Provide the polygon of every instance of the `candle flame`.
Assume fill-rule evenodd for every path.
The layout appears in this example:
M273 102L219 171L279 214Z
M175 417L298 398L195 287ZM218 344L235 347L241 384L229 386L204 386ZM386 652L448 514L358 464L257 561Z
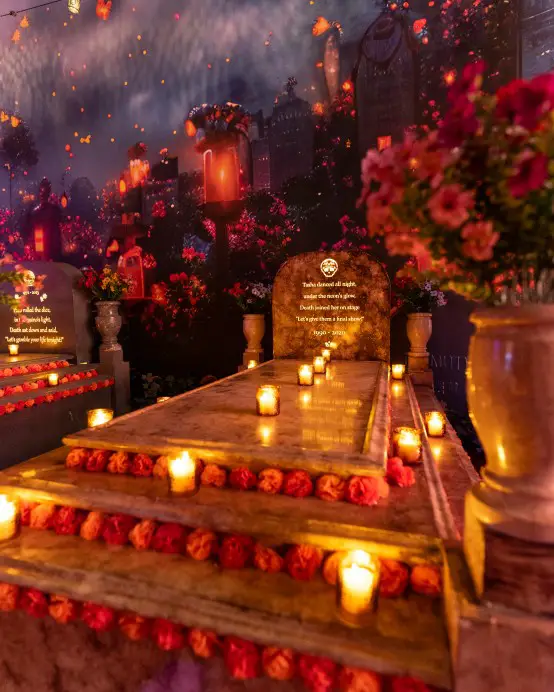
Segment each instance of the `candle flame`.
M172 458L168 460L168 470L171 477L182 477L189 476L195 473L196 469L196 465L189 452L185 451L180 456Z

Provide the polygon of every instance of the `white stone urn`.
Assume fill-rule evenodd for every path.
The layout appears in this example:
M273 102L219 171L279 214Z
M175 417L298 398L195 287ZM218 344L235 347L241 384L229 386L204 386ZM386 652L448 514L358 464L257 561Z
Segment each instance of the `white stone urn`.
M95 319L96 326L102 338L101 350L106 351L117 351L121 350L121 346L118 342L117 337L122 325L122 319L119 313L119 301L96 301L97 315Z
M247 342L247 351L252 352L260 352L262 349L261 342L265 333L265 316L262 314L244 314L243 319L243 332Z
M410 353L415 356L423 356L428 357L427 345L432 333L432 313L408 313L407 329L407 333L410 344Z
M520 307L502 307L480 310L473 314L471 320L476 326L476 331L470 342L467 382L467 392L470 414L486 454L487 462L482 472L483 481L472 489L466 501L466 513L483 524L493 527L496 532L527 541L554 545L554 305L528 305ZM480 546L473 546L473 550L481 550Z

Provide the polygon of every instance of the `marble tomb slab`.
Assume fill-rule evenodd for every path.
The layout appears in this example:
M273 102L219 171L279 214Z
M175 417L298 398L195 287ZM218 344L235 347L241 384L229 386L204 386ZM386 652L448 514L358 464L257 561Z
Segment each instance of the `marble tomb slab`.
M313 387L297 386L297 368L302 361L274 360L256 368L226 378L215 383L119 418L106 425L81 431L64 439L66 445L140 452L152 454L172 454L188 450L205 461L230 465L249 465L256 470L274 465L287 469L301 468L316 473L330 472L346 477L353 475L382 475L385 469L388 426L388 365L377 361L332 361L327 376L318 376ZM281 395L281 414L275 417L256 416L255 399L257 387L263 384L279 385Z

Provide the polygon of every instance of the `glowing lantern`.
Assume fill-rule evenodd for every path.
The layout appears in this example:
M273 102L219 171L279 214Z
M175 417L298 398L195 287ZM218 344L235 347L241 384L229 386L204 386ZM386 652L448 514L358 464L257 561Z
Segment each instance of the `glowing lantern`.
M11 116L10 121L12 128L17 128L21 121L20 120L20 119L15 116Z
M127 190L127 185L123 176L121 176L119 183L119 192L121 196L125 195L125 194Z
M42 227L37 227L34 232L34 237L35 253L44 253L45 249L44 239L44 231Z
M444 80L447 85L450 86L456 81L456 72L455 70L451 70L447 72L446 72L444 76Z
M96 13L97 17L105 21L108 20L111 13L112 5L112 1L110 0L104 1L106 0L97 0L96 9Z
M320 102L316 102L313 106L312 109L313 113L320 116L324 114L324 104Z
M145 181L148 176L150 169L149 162L137 158L130 160L129 164L129 168L132 186L135 187L141 184Z
M3 109L0 113L0 122L2 123L6 122L9 118L9 117Z
M324 18L323 16L319 16L314 22L312 28L312 32L313 36L320 36L330 29L331 25L329 21Z
M13 33L11 39L11 40L13 43L17 43L19 42L21 37L21 33L18 28Z
M342 87L343 91L348 92L352 91L353 87L353 85L351 81L347 80L342 85Z
M240 169L238 158L238 147L230 138L227 144L221 144L204 151L204 175L205 203L218 202L228 202L240 199L240 185L239 181Z
M21 21L19 26L24 29L29 27L30 25L28 18L25 14Z
M68 0L68 11L72 14L79 14L80 10L81 0Z
M196 135L197 129L192 120L188 119L187 119L185 123L185 130L186 134L190 137L194 137Z
M68 198L65 192L64 192L61 197L60 201L62 209L63 208L67 208L68 204Z
M386 136L378 137L377 140L377 145L378 151L382 151L392 146L392 137L389 135Z

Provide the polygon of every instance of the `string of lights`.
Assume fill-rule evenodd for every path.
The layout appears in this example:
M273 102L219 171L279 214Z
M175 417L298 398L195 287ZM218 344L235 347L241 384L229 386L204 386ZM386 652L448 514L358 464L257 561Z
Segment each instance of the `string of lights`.
M0 18L12 17L16 17L20 14L25 14L33 10L42 8L63 2L67 2L67 0L50 0L50 1L31 6L17 11L13 10L3 14L0 14ZM79 1L77 6L81 7ZM72 11L75 12L75 10Z

